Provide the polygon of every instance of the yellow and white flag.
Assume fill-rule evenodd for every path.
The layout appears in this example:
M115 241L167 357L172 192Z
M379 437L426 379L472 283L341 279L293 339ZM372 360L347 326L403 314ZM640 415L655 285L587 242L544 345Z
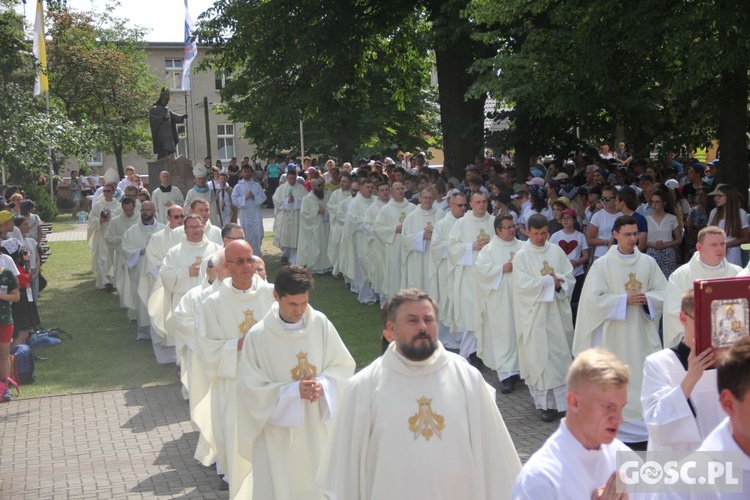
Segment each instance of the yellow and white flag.
M49 91L49 86L47 72L47 65L45 41L44 17L42 0L37 0L33 45L33 53L42 68L36 77L34 92L34 96L38 96Z

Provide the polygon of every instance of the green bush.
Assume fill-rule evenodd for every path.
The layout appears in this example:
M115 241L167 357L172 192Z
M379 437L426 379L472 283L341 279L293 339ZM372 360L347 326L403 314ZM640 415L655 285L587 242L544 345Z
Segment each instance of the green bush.
M45 186L32 185L24 188L26 195L25 197L34 201L36 205L36 212L42 220L46 222L54 220L58 214L58 210L55 203L48 190Z

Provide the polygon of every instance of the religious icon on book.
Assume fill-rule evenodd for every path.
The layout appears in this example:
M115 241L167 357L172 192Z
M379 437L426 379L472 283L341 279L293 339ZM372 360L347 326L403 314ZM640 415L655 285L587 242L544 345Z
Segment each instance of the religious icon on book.
M740 299L722 300L716 300L711 303L712 326L712 347L717 348L729 348L738 340L742 337L748 335L748 315L750 312L747 298L738 298Z
M730 348L735 342L745 336L750 335L750 292L750 277L735 277L698 280L694 281L695 304L696 353L700 353L709 347L720 350Z

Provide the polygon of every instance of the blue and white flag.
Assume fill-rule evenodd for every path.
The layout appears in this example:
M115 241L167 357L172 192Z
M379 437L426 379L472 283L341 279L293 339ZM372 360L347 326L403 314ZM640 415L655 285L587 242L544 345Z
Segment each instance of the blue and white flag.
M185 44L184 49L183 65L182 86L183 91L191 91L191 66L193 61L197 55L197 45L195 41L191 41L191 33L194 28L194 23L190 15L188 7L188 0L184 0L185 8L184 39Z

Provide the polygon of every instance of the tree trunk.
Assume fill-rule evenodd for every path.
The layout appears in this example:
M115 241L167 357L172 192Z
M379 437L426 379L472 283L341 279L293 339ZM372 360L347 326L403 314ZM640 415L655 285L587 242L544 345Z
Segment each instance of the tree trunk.
M435 51L437 72L439 87L439 97L444 156L444 164L449 166L452 172L460 175L466 165L473 163L476 155L483 154L484 99L466 99L465 96L473 80L467 72L472 61L455 45L445 49Z
M529 174L530 166L530 160L532 153L531 145L529 140L531 128L531 122L528 114L517 109L514 121L516 128L516 140L514 144L515 151L513 164L516 170L516 174L515 178L517 183L525 183Z
M124 177L124 169L122 156L123 154L123 146L121 141L116 141L113 148L119 175L120 179Z
M720 164L717 175L717 182L726 183L736 186L743 198L746 206L748 201L748 180L747 169L748 161L747 138L748 123L747 118L748 90L748 69L744 68L736 71L725 71L721 73L717 95L719 102L719 130Z

